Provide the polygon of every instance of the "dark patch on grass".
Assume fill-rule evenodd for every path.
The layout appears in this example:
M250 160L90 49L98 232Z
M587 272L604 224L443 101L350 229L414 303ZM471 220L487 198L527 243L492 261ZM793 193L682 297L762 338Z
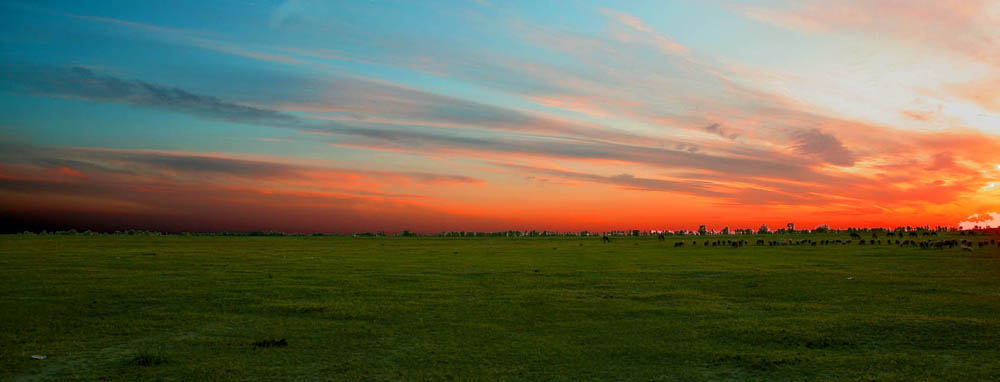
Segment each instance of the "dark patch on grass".
M716 278L724 276L728 276L728 272L690 272L685 274L686 277L691 278Z
M822 349L841 348L845 348L854 346L853 342L832 338L819 338L817 339L810 340L805 343L806 347L810 349Z
M456 277L463 278L474 278L472 279L490 277L495 277L500 273L494 272L471 272L465 273L455 274Z
M735 338L744 343L756 346L769 346L783 348L799 348L804 347L810 349L835 349L850 348L856 345L849 341L829 336L819 336L812 334L795 333L785 329L753 329L739 332L735 334Z
M347 313L332 313L324 316L322 316L326 319L338 321L360 321L373 322L379 319L379 317L374 315L357 314Z
M321 314L325 313L327 309L323 306L309 305L272 305L265 308L267 311L275 313L282 316L305 316Z
M252 343L252 346L256 348L263 348L282 347L286 347L288 344L286 339L283 338L279 340L268 339L257 341Z
M154 366L168 363L168 359L165 356L158 352L144 351L137 354L125 362L128 366L144 367Z
M157 253L153 252L145 252L147 253L143 253L140 255L147 256L157 256Z
M795 365L803 361L799 357L791 358L774 358L756 354L738 354L736 355L726 355L718 357L713 361L713 365L718 365L727 364L741 368L759 371L769 371L782 366L786 366Z

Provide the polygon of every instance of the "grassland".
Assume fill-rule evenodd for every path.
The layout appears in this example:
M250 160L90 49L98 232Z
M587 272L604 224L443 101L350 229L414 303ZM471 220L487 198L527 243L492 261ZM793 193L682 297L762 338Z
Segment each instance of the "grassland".
M754 246L742 247L672 247L676 239L630 238L604 244L597 238L445 238L18 236L0 236L0 380L566 380L856 380L861 381L1000 380L1000 252L993 248L929 250L884 245ZM848 238L844 235L809 236L814 240Z

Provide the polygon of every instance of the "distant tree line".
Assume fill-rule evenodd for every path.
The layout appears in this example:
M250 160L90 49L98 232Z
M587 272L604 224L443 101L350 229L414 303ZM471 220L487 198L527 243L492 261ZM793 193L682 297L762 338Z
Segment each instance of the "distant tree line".
M832 233L862 234L862 233L883 235L891 233L900 233L961 232L961 234L992 233L1000 233L1000 229L984 229L962 230L958 228L941 226L933 227L925 226L921 227L903 226L892 228L851 227L844 229L834 229L824 224L813 229L796 230L793 223L789 223L786 228L781 228L773 231L765 224L756 229L750 228L740 228L732 229L727 226L718 231L709 229L706 225L701 225L696 232L682 229L674 231L666 230L628 230L561 232L554 231L516 230L483 232L465 231L450 231L433 234L421 234L406 230L397 233L375 232L363 232L346 235L331 233L287 233L276 231L264 231L234 232L227 231L213 232L193 232L165 233L154 231L132 229L109 232L98 232L89 230L79 231L74 229L59 231L21 232L25 235L98 235L143 236L175 235L180 236L248 236L252 237L289 236L341 236L364 237L533 237L544 237L633 236L638 237L667 235L676 236L743 235Z

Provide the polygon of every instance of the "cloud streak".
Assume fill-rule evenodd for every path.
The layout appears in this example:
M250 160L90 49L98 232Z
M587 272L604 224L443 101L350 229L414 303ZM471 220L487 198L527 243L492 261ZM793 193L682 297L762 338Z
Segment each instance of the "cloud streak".
M3 78L7 88L16 89L29 94L44 96L75 98L91 101L121 103L154 108L194 115L211 119L239 123L247 123L271 125L288 125L296 122L296 118L276 111L252 107L224 101L214 97L195 94L181 89L133 80L126 80L110 76L96 74L89 69L78 67L67 69L43 66L8 66Z

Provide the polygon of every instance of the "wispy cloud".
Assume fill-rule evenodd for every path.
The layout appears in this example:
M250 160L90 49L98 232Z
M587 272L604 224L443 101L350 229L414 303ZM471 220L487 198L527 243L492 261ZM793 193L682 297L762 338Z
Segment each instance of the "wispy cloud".
M296 118L276 111L252 107L224 101L215 97L196 94L180 89L134 80L127 80L105 75L99 75L86 68L76 67L68 69L36 65L36 66L7 66L1 77L8 88L35 95L76 98L91 101L122 103L154 108L195 115L207 118L232 122L274 125L287 125L296 121Z

